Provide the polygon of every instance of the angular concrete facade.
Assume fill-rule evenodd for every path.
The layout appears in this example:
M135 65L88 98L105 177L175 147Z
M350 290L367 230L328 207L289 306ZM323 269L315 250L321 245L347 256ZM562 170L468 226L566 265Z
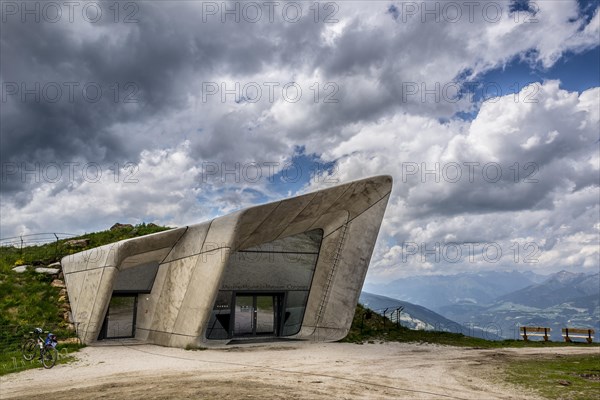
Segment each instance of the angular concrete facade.
M65 257L62 263L74 320L83 343L91 343L103 337L130 337L164 346L183 347L225 343L230 340L269 336L315 340L339 340L348 333L392 187L391 176L376 176L283 200L242 210L207 222L122 241Z

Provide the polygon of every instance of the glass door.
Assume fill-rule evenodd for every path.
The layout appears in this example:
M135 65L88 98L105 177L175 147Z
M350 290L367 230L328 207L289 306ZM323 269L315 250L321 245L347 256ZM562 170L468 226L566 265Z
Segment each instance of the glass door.
M275 331L275 317L274 296L262 296L254 296L255 302L255 334L258 335L274 335Z
M236 296L235 311L235 336L244 336L253 335L254 329L254 296L240 296Z
M108 339L125 338L132 338L135 334L135 317L137 305L137 296L113 296L110 301L104 324L104 338Z
M234 328L233 337L256 336L275 336L277 333L277 311L280 307L279 305L282 296L277 294L238 294L235 298L235 303Z

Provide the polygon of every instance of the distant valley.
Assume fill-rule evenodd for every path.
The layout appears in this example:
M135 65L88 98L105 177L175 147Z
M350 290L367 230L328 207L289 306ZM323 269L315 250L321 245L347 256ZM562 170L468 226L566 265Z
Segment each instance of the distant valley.
M362 291L359 302L364 306L380 314L387 310L386 315L396 322L398 317L395 310L402 308L400 315L400 323L402 326L417 330L429 330L446 331L454 333L461 333L468 336L472 336L492 340L499 340L503 338L490 332L485 332L479 329L466 327L439 314L422 306L399 300Z
M426 307L439 315L460 325L467 331L477 332L476 336L485 335L513 339L519 338L519 326L528 325L548 326L552 329L551 340L561 340L561 327L586 327L595 328L597 332L596 338L600 333L600 274L573 273L565 271L546 276L516 271L511 272L493 272L439 276L422 276L399 279L383 285L365 285L364 290Z

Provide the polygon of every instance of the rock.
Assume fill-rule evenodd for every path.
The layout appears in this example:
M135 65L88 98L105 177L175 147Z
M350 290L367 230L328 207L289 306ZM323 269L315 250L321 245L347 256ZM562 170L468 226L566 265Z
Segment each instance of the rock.
M18 273L22 273L26 271L29 266L30 265L20 265L22 266L17 266L11 269L15 272Z
M570 386L571 384L571 382L566 380L559 380L558 383L559 384L563 386Z
M133 225L129 224L124 224L116 223L109 229L112 231L122 229L133 229Z
M64 288L59 291L59 296L67 296L67 290Z
M60 272L59 269L55 268L51 268L39 267L37 268L35 268L35 272L38 273L40 273L52 275L56 275Z
M84 247L88 245L89 243L89 239L85 238L83 239L75 239L64 242L66 243L64 244L70 247Z
M64 275L62 271L62 269L59 273L57 278L60 280L64 280Z
M57 262L52 263L47 266L49 268L54 268L61 269L62 267L60 262L59 261Z
M63 281L62 281L58 279L54 279L51 283L51 286L60 288L64 288L66 287Z

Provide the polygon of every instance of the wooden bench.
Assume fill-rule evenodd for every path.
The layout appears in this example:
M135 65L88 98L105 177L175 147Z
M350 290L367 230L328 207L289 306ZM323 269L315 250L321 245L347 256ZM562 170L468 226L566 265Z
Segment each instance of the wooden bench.
M536 327L522 326L520 327L521 335L525 341L528 341L529 336L543 336L544 340L544 341L548 341L549 339L548 335L551 330L551 328L543 327Z
M566 343L567 342L572 342L571 338L585 338L588 343L592 343L594 338L595 330L593 329L569 328L562 328L562 335Z

